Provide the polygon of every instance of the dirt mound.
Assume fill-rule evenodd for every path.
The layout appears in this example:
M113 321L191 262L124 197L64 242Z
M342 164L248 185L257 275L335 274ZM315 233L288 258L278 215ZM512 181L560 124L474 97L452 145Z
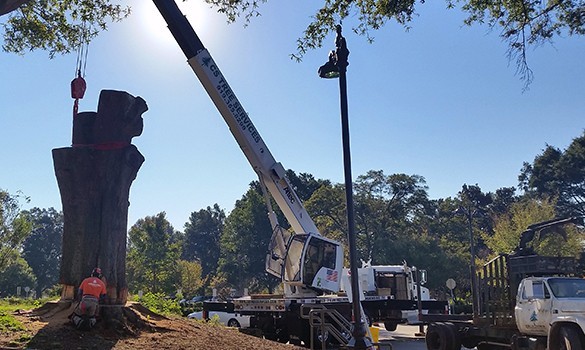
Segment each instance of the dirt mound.
M199 322L178 317L165 317L152 312L139 303L129 303L123 306L101 308L105 319L108 313L112 322L99 321L91 331L79 331L71 325L69 318L75 307L72 303L55 302L48 303L37 309L30 311L16 311L15 316L24 326L26 330L4 332L0 333L0 349L44 349L105 350L109 349L124 350L204 349L241 350L296 350L304 348L274 342L244 334L233 328Z

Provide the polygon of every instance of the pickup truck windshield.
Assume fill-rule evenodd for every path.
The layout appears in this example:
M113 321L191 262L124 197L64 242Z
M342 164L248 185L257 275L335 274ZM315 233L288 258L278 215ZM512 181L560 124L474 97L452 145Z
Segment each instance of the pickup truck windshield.
M550 286L553 294L558 298L585 298L585 279L573 278L554 278L547 280Z

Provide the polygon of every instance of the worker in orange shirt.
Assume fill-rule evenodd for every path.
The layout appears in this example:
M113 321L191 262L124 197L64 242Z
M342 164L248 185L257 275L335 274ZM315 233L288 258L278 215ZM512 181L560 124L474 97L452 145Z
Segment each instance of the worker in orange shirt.
M84 279L80 285L78 292L78 298L80 301L74 312L72 319L73 322L78 329L82 329L89 330L95 325L98 312L99 303L105 301L106 291L105 283L101 280L102 276L101 269L96 267L93 270L90 277Z

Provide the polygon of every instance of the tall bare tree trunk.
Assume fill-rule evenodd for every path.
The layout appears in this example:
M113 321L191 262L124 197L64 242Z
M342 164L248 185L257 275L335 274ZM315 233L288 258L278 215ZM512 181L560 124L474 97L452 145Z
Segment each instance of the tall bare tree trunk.
M62 300L70 300L75 297L76 289L84 278L89 276L94 267L101 267L107 287L108 302L112 304L125 304L127 299L126 264L126 241L130 187L145 159L135 146L130 144L132 137L141 135L143 126L141 114L148 110L144 99L119 91L105 90L100 93L98 112L81 112L74 118L73 133L73 147L53 149L54 168L60 190L64 219L64 225L60 282L63 286Z

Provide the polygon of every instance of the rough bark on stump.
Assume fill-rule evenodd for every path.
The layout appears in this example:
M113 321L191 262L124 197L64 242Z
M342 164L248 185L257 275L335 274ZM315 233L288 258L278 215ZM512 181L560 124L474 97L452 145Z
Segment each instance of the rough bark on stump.
M124 304L127 298L126 267L126 237L130 187L144 159L135 146L130 144L132 138L141 134L143 125L141 114L148 109L144 100L121 91L103 90L100 95L97 113L93 112L84 112L75 117L73 128L73 147L53 149L54 168L60 190L64 219L64 225L60 281L63 286L62 299L73 299L79 285L84 278L89 276L94 267L100 267L107 285L108 303Z

